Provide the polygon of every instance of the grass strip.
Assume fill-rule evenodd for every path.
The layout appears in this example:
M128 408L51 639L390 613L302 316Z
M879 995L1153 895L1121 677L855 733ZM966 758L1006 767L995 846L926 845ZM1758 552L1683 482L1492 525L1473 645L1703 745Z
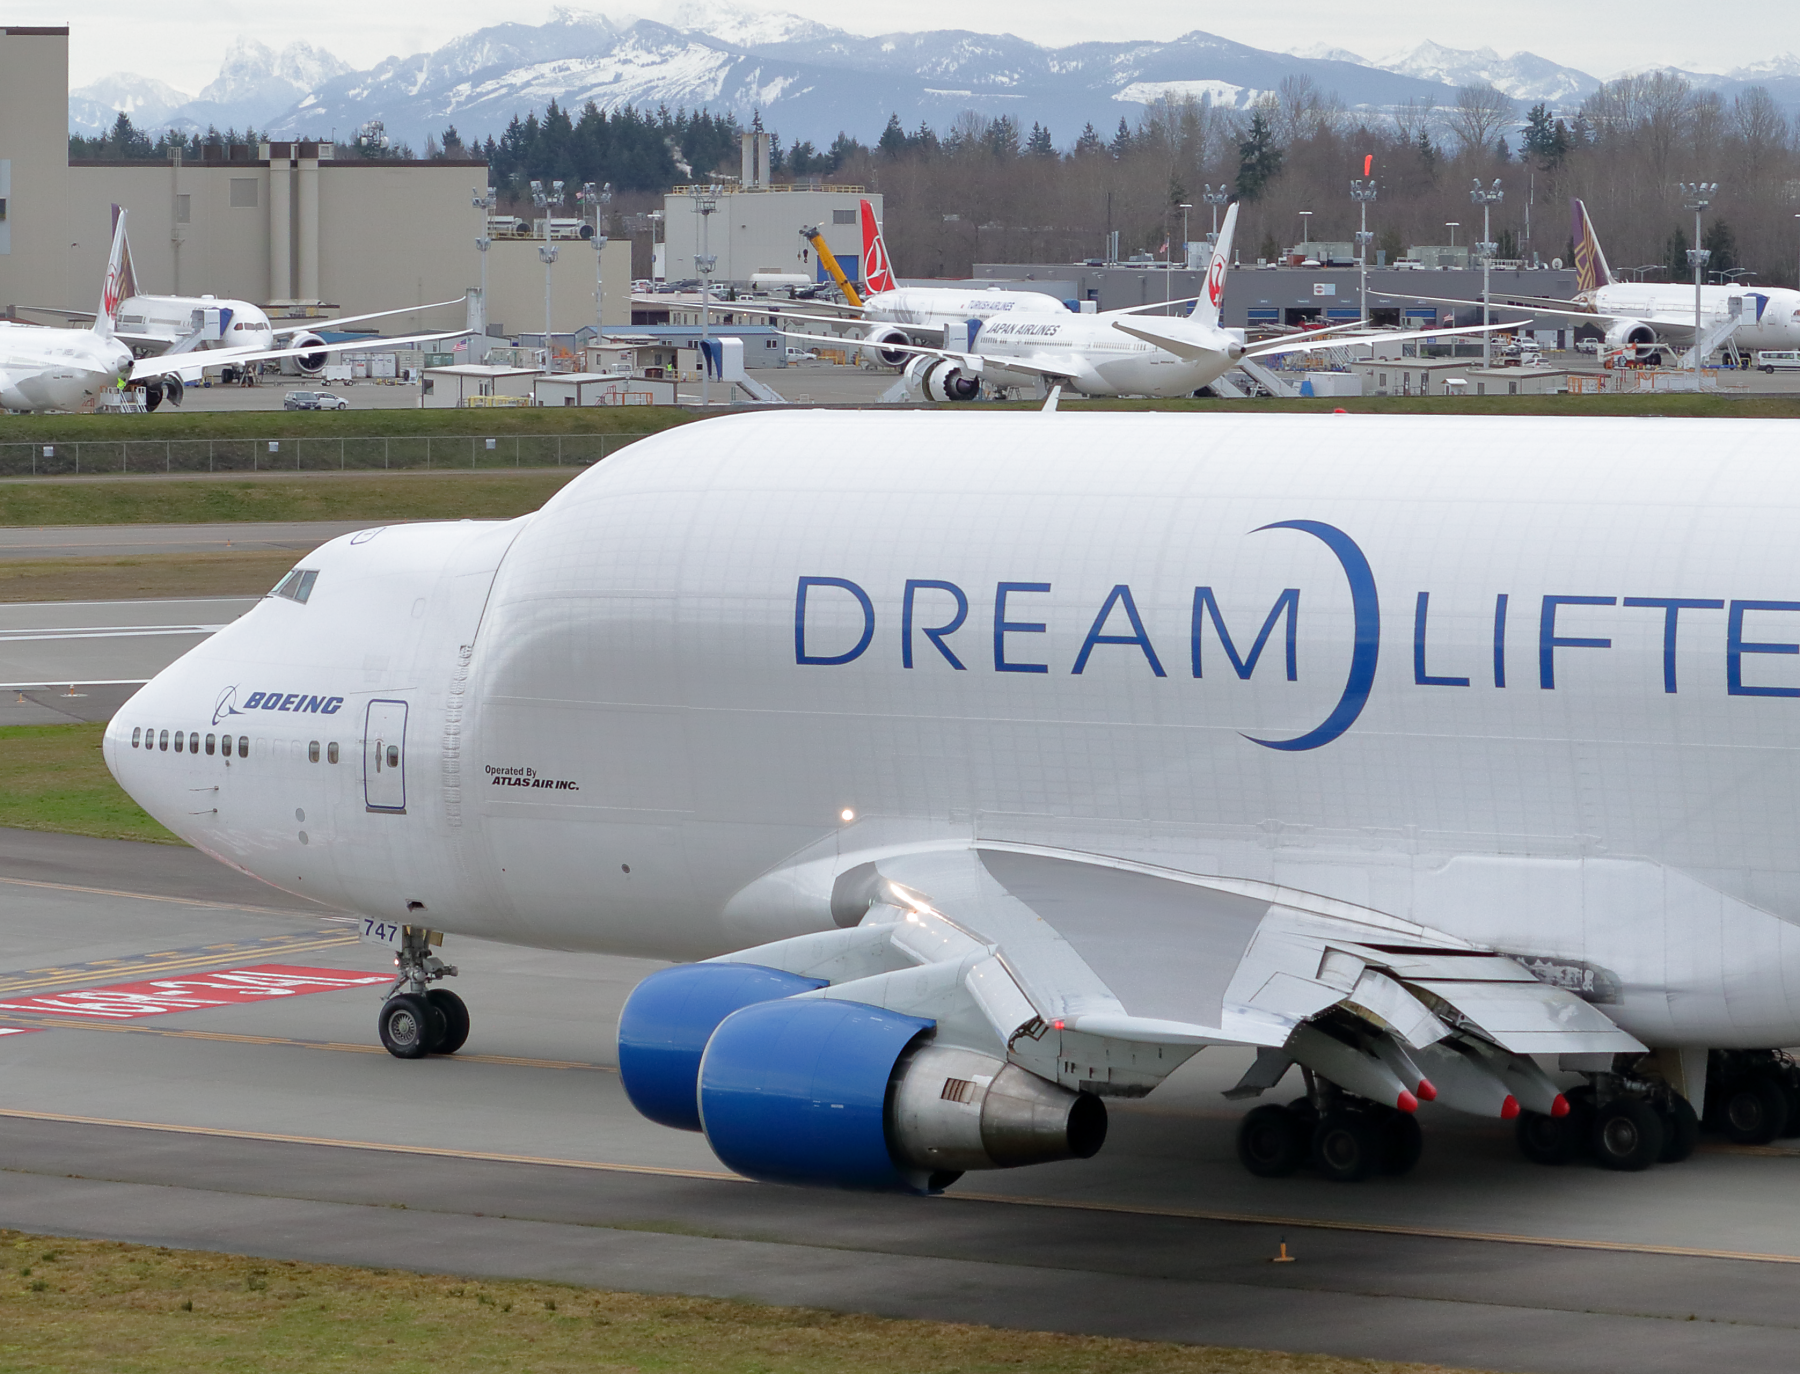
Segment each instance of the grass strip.
M34 560L0 560L0 603L99 601L264 595L305 555L293 551L255 550L251 551L104 556Z
M353 408L334 412L284 411L183 411L165 407L150 415L34 415L0 416L0 443L123 442L201 439L261 439L367 437L485 436L654 433L699 417L693 412L668 406L467 409L358 409L356 391L348 393Z
M118 785L106 767L102 754L103 723L0 726L0 826L178 845L182 842L144 812ZM5 1321L0 1318L0 1369L5 1369Z
M0 1232L0 1369L65 1374L186 1374L253 1369L271 1374L335 1368L378 1368L385 1374L482 1374L486 1371L681 1371L692 1374L1015 1374L1414 1374L1443 1367L1043 1333L758 1305L741 1301L617 1293L546 1283L476 1280Z
M48 526L292 521L511 518L537 509L582 470L569 468L508 472L311 475L295 477L245 477L85 479L0 483L0 526Z

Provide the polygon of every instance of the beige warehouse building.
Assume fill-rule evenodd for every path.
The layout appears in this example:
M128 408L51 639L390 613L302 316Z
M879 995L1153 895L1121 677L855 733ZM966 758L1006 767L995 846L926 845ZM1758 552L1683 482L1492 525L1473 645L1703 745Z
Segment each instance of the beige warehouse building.
M469 161L367 161L337 157L330 143L282 143L207 149L205 161L68 162L68 28L0 28L0 305L92 310L99 296L110 239L111 204L125 206L140 292L235 297L263 304L317 301L354 315L457 298L480 283L484 213L472 206L472 191L486 186L486 164ZM488 322L513 333L544 328L545 272L535 240L495 240L488 251ZM596 254L590 243L561 241L550 278L553 329L567 331L595 322ZM630 322L630 244L617 240L604 249L605 324ZM450 309L383 322L384 332L460 327L462 315Z

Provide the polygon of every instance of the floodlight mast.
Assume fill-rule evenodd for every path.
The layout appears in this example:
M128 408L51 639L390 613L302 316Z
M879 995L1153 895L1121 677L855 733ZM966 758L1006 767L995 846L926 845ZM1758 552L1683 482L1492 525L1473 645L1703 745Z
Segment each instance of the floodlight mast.
M1718 192L1718 183L1679 183L1685 207L1694 213L1695 221L1694 247L1687 254L1689 264L1694 270L1695 294L1695 313L1693 351L1693 367L1696 392L1700 389L1702 364L1701 351L1703 274L1710 257L1710 251L1700 246L1702 239L1702 214L1710 205Z
M709 252L709 219L717 208L722 189L718 183L705 186L691 185L687 188L695 212L701 219L701 250L693 260L701 283L702 339L701 406L709 405L709 372L707 355L710 341L710 277L716 265L716 257Z
M1482 325L1483 369L1491 368L1491 334L1486 328L1491 322L1491 265L1496 246L1491 240L1490 217L1491 205L1502 201L1504 196L1500 179L1496 178L1489 189L1483 188L1479 179L1474 180L1470 197L1472 203L1480 205L1483 211L1483 241L1476 246L1483 262L1483 310Z
M471 348L470 362L485 361L487 355L488 283L488 263L487 254L491 246L488 220L498 203L497 191L491 186L484 188L472 188L472 206L482 212L481 232L475 240L480 260L480 307L477 317L481 330L481 340L477 357L475 348Z
M1351 183L1351 196L1359 205L1361 216L1361 226L1356 235L1359 264L1359 316L1361 324L1366 327L1369 320L1367 304L1367 246L1371 241L1371 236L1367 228L1367 205L1377 198L1377 185L1373 176L1363 179L1353 179Z
M596 252L596 341L604 327L603 276L603 251L607 241L606 224L606 209L612 198L611 182L606 182L597 188L594 182L586 182L577 194L578 202L593 208L595 218L592 242Z

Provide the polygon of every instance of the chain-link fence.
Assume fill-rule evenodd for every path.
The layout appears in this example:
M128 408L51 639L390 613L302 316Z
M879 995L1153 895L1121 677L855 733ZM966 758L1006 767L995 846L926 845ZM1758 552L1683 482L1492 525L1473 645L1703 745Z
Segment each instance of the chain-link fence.
M0 442L0 476L264 472L535 468L592 465L647 434L573 435L455 436L78 441L50 443Z

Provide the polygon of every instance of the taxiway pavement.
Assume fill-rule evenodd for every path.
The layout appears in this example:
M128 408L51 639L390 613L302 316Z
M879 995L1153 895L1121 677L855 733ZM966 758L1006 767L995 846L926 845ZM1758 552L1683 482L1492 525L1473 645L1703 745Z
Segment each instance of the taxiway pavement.
M474 1022L462 1054L403 1063L380 1051L373 1028L381 985L116 1020L27 999L115 983L177 983L214 971L276 964L380 974L387 951L354 942L347 923L182 849L0 830L0 1024L22 1032L0 1036L0 1226L291 1258L724 1296L1023 1327L1416 1360L1520 1371L1788 1370L1800 1327L1791 1292L1800 1276L1800 1150L1705 1148L1689 1162L1633 1175L1525 1164L1505 1128L1426 1109L1427 1155L1413 1176L1338 1187L1306 1174L1273 1182L1244 1175L1232 1154L1237 1107L1217 1095L1242 1072L1244 1054L1208 1050L1144 1102L1113 1104L1111 1138L1098 1159L966 1178L941 1199L864 1196L750 1184L729 1176L699 1137L648 1125L623 1098L612 1044L619 1004L653 963L528 950L452 937L445 949ZM1269 1263L1284 1238L1297 1263Z

